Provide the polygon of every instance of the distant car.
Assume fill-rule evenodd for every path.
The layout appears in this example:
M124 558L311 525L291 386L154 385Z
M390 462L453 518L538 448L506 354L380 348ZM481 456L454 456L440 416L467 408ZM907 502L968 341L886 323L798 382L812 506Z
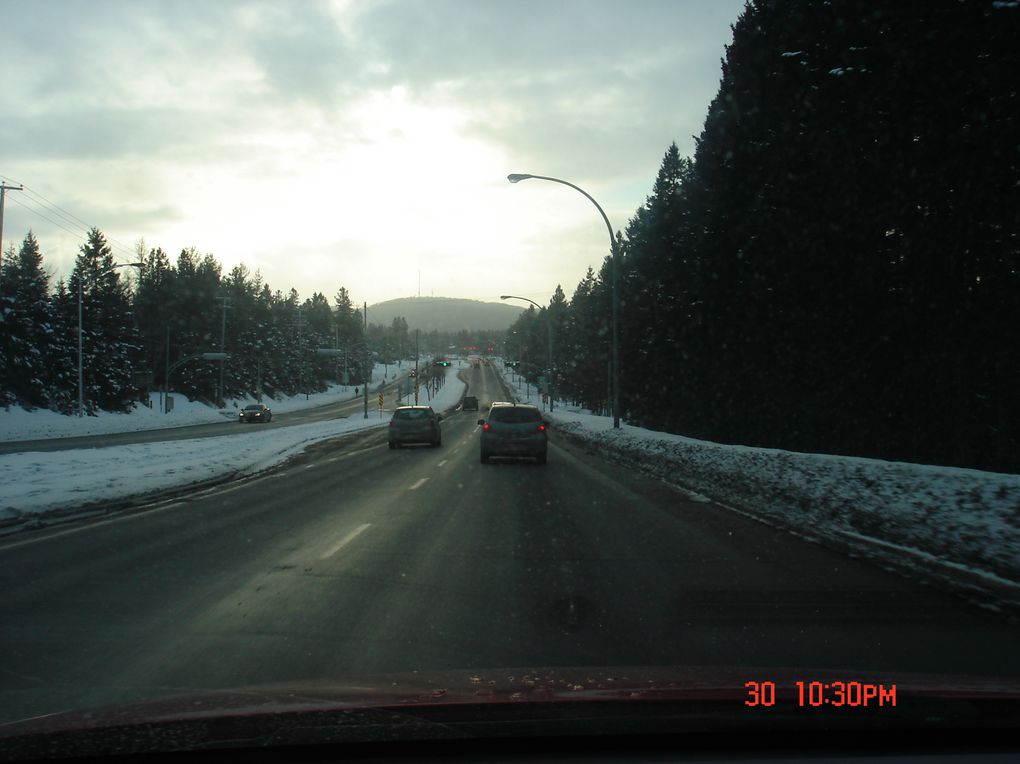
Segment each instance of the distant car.
M466 411L471 410L475 411L479 410L479 406L477 397L473 396L465 396L463 400L462 410Z
M480 437L480 462L485 465L492 456L529 457L535 458L538 464L545 464L547 459L547 424L543 419L540 411L536 406L506 402L494 402L489 410L487 419L479 419L477 423L483 427Z
M262 422L267 423L271 421L272 416L272 412L270 408L264 404L252 404L245 407L239 414L239 422Z
M396 408L389 424L388 439L390 449L413 443L426 443L433 447L441 446L441 431L440 424L441 416L434 411L430 406L403 406Z

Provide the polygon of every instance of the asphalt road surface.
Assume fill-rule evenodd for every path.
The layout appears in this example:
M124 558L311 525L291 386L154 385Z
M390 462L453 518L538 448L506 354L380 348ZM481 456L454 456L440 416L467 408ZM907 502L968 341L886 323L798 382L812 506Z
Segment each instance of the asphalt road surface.
M750 667L773 666L827 668L1016 675L1020 628L1002 617L711 504L694 502L670 487L603 461L551 435L548 465L508 461L479 464L477 412L457 412L443 421L443 446L388 450L382 431L320 445L273 472L109 519L9 537L0 546L0 722L68 709L279 681L335 680L417 670L644 665L747 666L750 681L763 678ZM492 369L471 370L470 391L484 403L502 397Z
M236 434L249 431L237 421L237 412L227 412L223 422L88 436L0 442L0 454L33 451L51 451L88 448L99 448L118 445L211 437ZM251 424L263 428L277 428L363 414L364 408L363 396L355 400L350 400L284 413L274 413L269 424ZM378 385L370 388L368 406L369 413L377 411L376 395L382 391L389 398L401 380L387 382L380 391ZM166 416L172 421L172 413Z

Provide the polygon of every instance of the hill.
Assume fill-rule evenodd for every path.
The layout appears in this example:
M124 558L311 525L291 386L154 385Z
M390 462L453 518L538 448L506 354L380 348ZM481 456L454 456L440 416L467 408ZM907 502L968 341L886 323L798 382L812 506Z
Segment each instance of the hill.
M368 306L368 323L386 326L390 325L395 317L404 317L410 330L419 329L424 332L438 331L443 332L506 330L523 310L520 306L503 303L495 303L459 298L429 297L411 297L390 300Z

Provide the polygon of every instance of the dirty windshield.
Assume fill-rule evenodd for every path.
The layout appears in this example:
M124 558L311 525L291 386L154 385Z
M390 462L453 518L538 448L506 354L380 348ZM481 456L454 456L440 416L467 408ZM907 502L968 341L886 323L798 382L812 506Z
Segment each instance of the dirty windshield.
M387 735L448 734L485 715L512 739L529 713L540 714L543 733L578 732L583 706L603 709L586 734L648 731L669 707L669 731L728 728L725 744L751 740L750 729L999 726L1020 693L1020 3L1009 0L909 3L868 0L485 0L132 1L0 0L0 715L0 753L89 731L93 753L105 751L100 728L205 715L201 734L219 742L269 740L213 721L336 708L405 708L446 715L430 734L407 723ZM197 730L151 738L154 748L199 747Z

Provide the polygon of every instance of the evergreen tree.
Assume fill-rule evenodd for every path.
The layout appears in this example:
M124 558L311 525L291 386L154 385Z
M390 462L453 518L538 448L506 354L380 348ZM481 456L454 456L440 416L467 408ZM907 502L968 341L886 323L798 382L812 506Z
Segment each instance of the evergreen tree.
M0 387L12 393L22 405L28 408L48 406L50 398L46 383L48 365L60 361L52 356L50 347L53 331L48 279L42 268L42 258L36 238L30 230L15 257L7 260L3 265L7 270L4 290L13 300L4 316L3 331L0 335L0 351L5 369Z
M84 396L85 410L91 414L98 408L116 411L125 410L138 395L138 388L133 382L133 373L142 346L136 329L127 288L116 269L112 251L101 232L94 228L89 231L86 243L81 246L69 283L71 294L81 295Z

